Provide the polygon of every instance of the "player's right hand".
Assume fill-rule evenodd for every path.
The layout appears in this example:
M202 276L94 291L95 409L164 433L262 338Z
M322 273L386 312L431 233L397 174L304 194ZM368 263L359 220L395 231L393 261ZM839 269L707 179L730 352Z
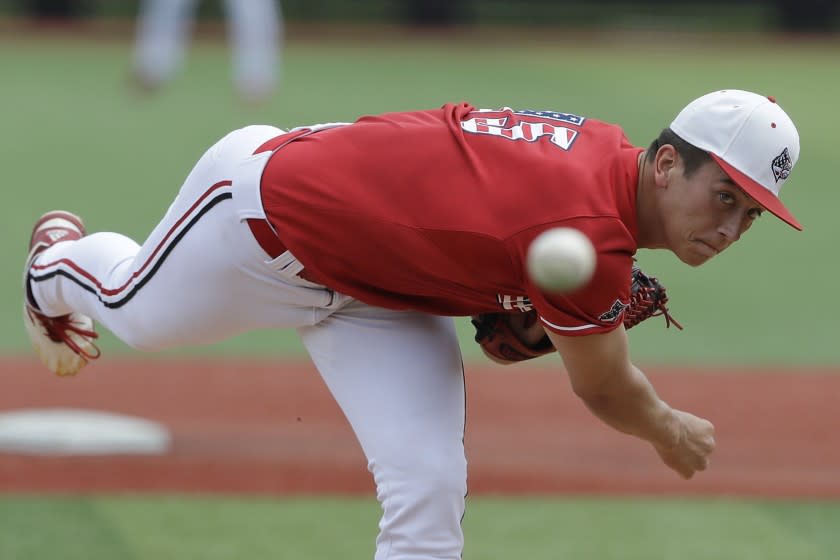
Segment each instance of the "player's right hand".
M715 448L714 427L712 423L707 420L679 410L673 410L678 436L675 443L668 445L654 445L663 462L686 479L690 479L696 472L705 470L709 464L709 457Z

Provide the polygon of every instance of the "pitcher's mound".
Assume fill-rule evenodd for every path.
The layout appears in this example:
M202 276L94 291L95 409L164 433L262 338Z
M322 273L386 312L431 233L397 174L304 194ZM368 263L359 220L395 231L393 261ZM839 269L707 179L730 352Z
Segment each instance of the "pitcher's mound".
M168 449L171 439L169 432L164 426L156 422L131 416L87 410L51 408L47 409L28 409L0 413L0 452L43 455L96 455L119 454L163 454Z

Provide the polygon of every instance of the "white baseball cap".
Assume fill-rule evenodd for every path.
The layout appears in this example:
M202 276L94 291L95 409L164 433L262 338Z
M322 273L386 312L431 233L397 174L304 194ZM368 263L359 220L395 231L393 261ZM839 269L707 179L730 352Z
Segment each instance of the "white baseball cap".
M676 117L670 125L671 130L687 142L709 153L735 183L770 212L798 230L803 228L779 199L780 190L798 159L800 150L799 135L793 122L773 98L745 91L729 89L709 93L689 103Z

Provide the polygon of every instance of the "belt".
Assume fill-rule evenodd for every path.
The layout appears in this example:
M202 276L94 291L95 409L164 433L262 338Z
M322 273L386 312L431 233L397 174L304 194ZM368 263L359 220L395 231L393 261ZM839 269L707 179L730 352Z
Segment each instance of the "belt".
M279 238L266 220L262 219L247 219L246 221L255 239L260 246L272 259L276 259L288 250L283 242ZM318 283L308 275L304 268L296 275L303 279L314 283Z

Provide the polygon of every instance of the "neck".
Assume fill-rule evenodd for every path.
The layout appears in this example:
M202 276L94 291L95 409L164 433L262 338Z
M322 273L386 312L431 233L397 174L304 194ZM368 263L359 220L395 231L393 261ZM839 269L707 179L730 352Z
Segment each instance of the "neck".
M637 187L637 203L638 243L639 248L655 249L664 247L664 239L662 222L657 211L657 203L653 167L647 163L647 151L640 153L638 164L639 168L639 175Z

